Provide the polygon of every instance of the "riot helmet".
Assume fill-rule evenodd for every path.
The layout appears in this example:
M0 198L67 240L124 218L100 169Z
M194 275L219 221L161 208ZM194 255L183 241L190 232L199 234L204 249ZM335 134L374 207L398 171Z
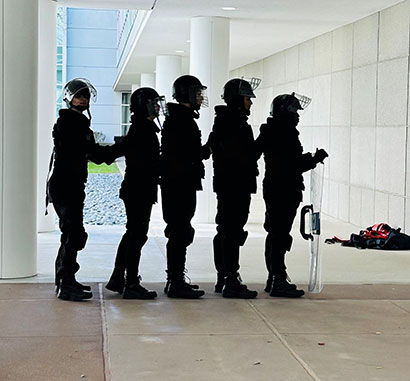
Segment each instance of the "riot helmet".
M82 95L89 99L91 98L95 103L97 96L97 92L95 88L88 79L84 78L75 78L67 83L64 87L62 96L68 108L71 108L71 103L74 96L78 95Z
M189 75L183 75L176 79L173 85L172 96L177 102L182 103L189 103L194 110L198 110L202 107L208 107L208 100L206 92L207 87L202 84L199 79L193 76Z
M306 96L298 94L294 92L290 94L283 94L276 96L273 100L271 104L270 111L270 116L289 113L297 114L298 110L302 110L306 109L311 102L312 99Z
M254 91L259 85L261 81L259 78L252 77L252 78L243 78L235 78L228 81L224 86L222 98L228 106L234 106L232 107L243 109L244 107L244 97L246 96L250 98L256 98Z
M165 96L160 96L154 89L146 87L142 87L134 91L131 96L130 107L130 111L134 114L140 116L144 118L153 117L158 117L160 114L165 115L167 114L166 109L167 111L166 105Z

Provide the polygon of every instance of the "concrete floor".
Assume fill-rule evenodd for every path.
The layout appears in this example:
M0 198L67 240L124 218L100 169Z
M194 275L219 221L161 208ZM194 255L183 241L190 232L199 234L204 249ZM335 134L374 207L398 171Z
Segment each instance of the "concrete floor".
M169 300L162 292L165 276L165 243L159 209L156 205L149 240L143 250L141 273L145 285L158 291L160 297L153 301L130 301L105 290L103 286L110 274L117 245L124 231L123 227L87 227L90 236L86 249L78 256L82 267L77 279L92 283L94 299L79 303L61 301L53 294L53 264L59 241L59 232L39 234L38 277L0 282L0 380L74 380L78 379L123 381L136 380L410 380L409 354L410 350L410 252L365 251L322 244L324 290L319 294L307 294L300 300L273 299L262 291L266 275L263 257L264 233L260 225L248 225L249 237L241 255L241 273L244 281L259 292L258 298L252 301L224 299L212 292L215 275L212 260L212 237L215 231L215 225L196 225L196 238L189 250L187 267L192 281L201 285L207 293L202 300ZM286 259L292 280L306 289L308 278L308 246L295 229L293 250ZM358 231L358 227L325 218L323 238L335 235L346 237Z

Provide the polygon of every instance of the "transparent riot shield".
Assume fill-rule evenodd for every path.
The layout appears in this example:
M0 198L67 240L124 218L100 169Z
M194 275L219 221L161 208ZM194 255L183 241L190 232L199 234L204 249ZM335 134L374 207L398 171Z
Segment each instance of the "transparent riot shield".
M320 239L321 227L320 216L322 204L323 187L324 179L324 165L320 163L315 168L311 170L310 197L311 205L306 205L301 209L300 231L303 238L309 241L309 253L310 257L309 266L309 278L308 291L314 293L320 293L323 287L322 280L320 249ZM309 214L309 232L305 232L305 222L306 214Z

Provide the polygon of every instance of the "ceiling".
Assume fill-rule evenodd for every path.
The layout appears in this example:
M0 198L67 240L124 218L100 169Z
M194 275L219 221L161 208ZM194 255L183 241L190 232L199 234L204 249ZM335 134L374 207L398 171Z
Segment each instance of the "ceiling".
M155 0L53 0L61 6L73 7L82 8L98 8L102 9L106 8L115 9L131 9L148 10L152 8L155 3Z
M217 16L230 18L230 66L231 70L253 62L337 28L355 21L398 3L403 0L252 0L105 0L58 0L61 5L72 6L147 9L154 8L123 73L120 82L128 82L128 78L137 76L142 72L155 72L155 56L160 55L179 55L189 58L190 19L196 16ZM221 7L236 7L235 11L224 11ZM180 53L175 51L185 51Z

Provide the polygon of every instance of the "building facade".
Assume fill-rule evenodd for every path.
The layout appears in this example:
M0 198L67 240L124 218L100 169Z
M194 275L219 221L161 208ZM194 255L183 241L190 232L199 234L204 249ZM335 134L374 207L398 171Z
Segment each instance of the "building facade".
M66 106L62 103L61 94L61 85L70 80L77 77L83 77L89 79L96 88L98 93L96 104L91 104L92 120L92 129L104 137L103 142L112 143L115 136L126 134L130 119L129 108L130 91L114 91L113 84L117 75L118 61L124 47L121 37L124 22L123 11L108 9L59 8L58 12L57 37L57 108Z

